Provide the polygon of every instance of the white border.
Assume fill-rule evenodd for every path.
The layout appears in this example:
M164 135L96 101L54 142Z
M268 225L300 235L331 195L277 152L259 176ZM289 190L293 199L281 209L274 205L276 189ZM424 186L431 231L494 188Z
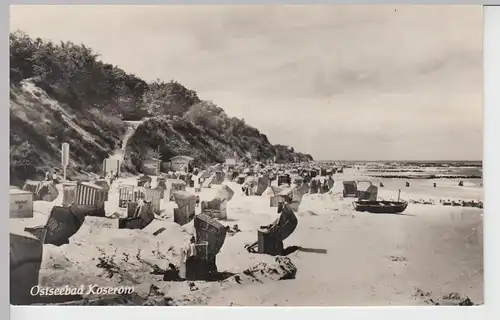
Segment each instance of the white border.
M370 318L379 317L384 320L405 318L405 320L426 318L445 319L493 319L494 314L500 315L500 301L499 296L500 278L496 273L500 271L499 254L494 244L500 244L500 220L498 216L500 212L500 203L495 202L498 190L495 190L496 178L500 178L500 157L498 137L500 137L499 127L500 117L500 7L485 7L484 57L484 135L484 153L485 221L484 225L485 231L485 305L481 307L394 307L374 308L370 307L362 308L345 307L325 308L287 308L275 307L271 308L201 307L49 307L11 307L11 319L35 319L46 318L54 320L65 319L109 319L116 318L121 320L142 318L153 319L183 318L196 319L201 319L213 316L221 320L237 318L241 320L252 320L265 316L272 317L303 318L312 316L317 317L335 317L348 318L359 317ZM407 2L403 0L398 2Z

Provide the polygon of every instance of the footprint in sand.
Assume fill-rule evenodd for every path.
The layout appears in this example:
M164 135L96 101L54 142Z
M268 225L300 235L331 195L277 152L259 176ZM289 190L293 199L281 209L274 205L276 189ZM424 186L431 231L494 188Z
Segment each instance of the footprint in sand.
M390 261L399 262L405 262L408 260L405 257L401 256L391 256L393 255L389 256L389 258L392 260Z

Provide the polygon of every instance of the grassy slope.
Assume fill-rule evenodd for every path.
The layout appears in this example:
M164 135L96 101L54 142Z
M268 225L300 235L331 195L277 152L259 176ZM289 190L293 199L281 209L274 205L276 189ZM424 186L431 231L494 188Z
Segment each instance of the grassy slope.
M249 151L256 160L265 160L277 157L279 161L292 161L296 158L313 160L310 156L291 152L287 146L273 146L263 134L240 119L228 117L223 110L212 103L201 101L195 92L174 81L168 82L157 81L148 84L133 74L129 74L113 65L102 62L90 48L69 42L58 44L31 38L22 32L10 33L10 185L20 185L27 179L41 179L46 170L56 168L61 174L61 143L70 142L70 166L67 170L70 178L90 172L101 173L103 160L121 146L121 141L127 129L122 119L137 120L146 117L151 119L139 127L130 140L127 148L125 170L135 172L143 158L148 157L159 145L164 161L175 155L189 155L201 162L221 162L237 153L241 158Z
M10 118L11 184L18 185L28 178L40 178L44 176L44 171L50 168L61 168L61 143L66 142L70 143L70 165L67 171L73 175L77 172L85 171L90 172L99 172L104 158L114 149L119 146L121 136L125 131L125 127L120 119L103 113L95 108L88 108L83 112L60 103L38 87L32 81L24 80L19 85L10 87Z
M193 157L198 164L205 162L210 163L220 163L237 153L239 157L243 158L247 152L251 153L253 159L263 161L273 158L278 152L282 161L293 161L295 155L300 161L312 160L311 156L299 153L290 152L286 146L273 146L265 135L248 125L243 132L237 135L226 132L222 132L195 124L185 118L175 117L174 119L156 118L147 121L139 127L129 141L125 158L127 169L131 171L140 171L140 160L153 156L155 150L159 147L163 162L176 155L187 155Z

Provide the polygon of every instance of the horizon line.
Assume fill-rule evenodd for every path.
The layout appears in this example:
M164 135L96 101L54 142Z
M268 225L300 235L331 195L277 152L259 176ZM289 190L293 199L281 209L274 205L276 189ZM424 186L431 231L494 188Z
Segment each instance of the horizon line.
M338 159L316 160L316 159L312 161L334 161L355 162L482 162L485 160L388 160L390 159L384 160L363 160L359 159L355 160L344 160Z

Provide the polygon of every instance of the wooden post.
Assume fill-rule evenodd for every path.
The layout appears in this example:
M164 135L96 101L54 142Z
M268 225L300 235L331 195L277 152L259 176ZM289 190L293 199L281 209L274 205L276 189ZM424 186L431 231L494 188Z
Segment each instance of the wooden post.
M159 176L160 172L161 163L160 156L160 151L159 151L160 149L158 144L157 151L157 161L158 159L157 166L156 175Z
M66 177L67 167L69 163L69 143L64 143L63 142L61 152L62 150L61 157L61 162L63 169L63 179L66 180Z

